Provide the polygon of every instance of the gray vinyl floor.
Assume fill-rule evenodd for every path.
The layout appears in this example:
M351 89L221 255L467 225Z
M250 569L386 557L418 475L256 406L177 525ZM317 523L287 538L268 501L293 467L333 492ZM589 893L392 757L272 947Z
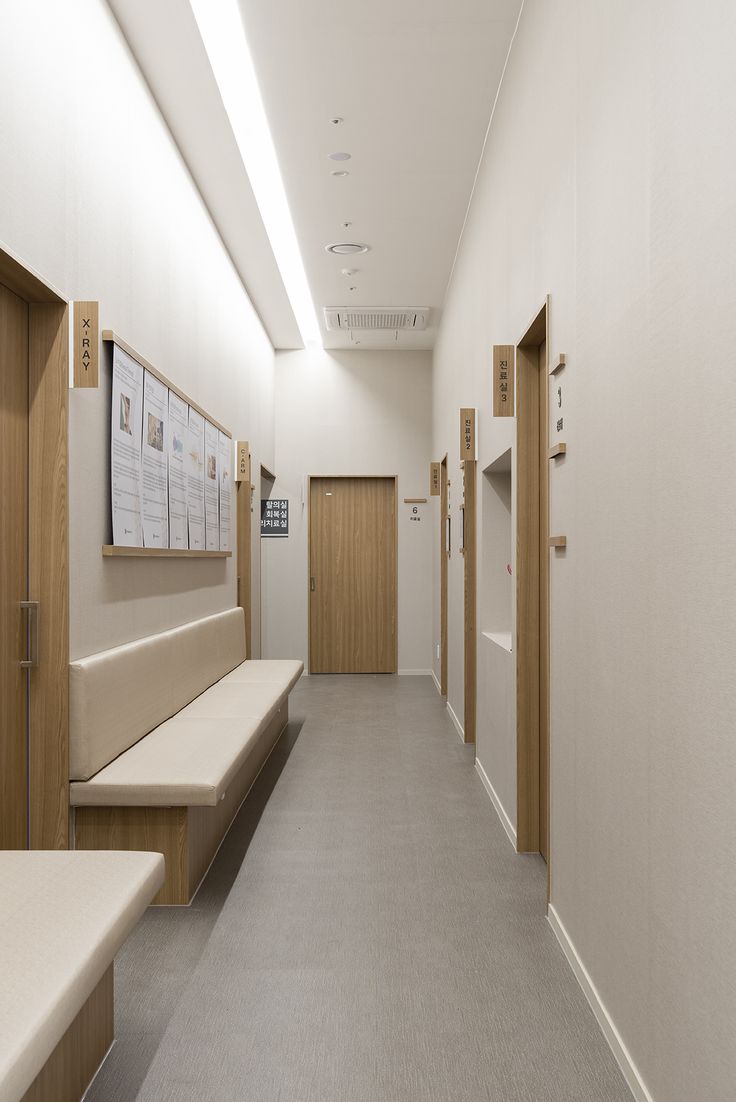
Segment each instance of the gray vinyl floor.
M473 767L473 749L461 745L430 677L321 677L303 678L292 697L290 726L258 780L191 907L150 909L116 960L117 1041L86 1099L90 1102L603 1102L631 1102L631 1096L544 917L546 872L540 859L515 855Z

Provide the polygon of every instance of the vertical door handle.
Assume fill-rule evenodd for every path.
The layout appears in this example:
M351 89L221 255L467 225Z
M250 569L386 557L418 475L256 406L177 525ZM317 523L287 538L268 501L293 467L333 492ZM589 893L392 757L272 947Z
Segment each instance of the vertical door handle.
M39 666L39 601L20 601L20 608L28 612L27 630L28 645L27 658L20 661L21 668L31 668Z
M314 576L310 576L310 592L314 592L316 588Z

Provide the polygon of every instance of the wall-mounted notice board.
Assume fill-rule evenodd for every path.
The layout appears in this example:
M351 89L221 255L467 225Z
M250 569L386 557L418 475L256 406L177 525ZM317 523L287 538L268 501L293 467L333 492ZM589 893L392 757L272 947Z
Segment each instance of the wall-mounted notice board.
M261 537L289 537L289 518L288 499L267 498L261 500Z
M111 436L111 495L113 544L103 547L103 555L225 557L231 555L232 435L111 330L103 330L103 341L111 346L112 362Z

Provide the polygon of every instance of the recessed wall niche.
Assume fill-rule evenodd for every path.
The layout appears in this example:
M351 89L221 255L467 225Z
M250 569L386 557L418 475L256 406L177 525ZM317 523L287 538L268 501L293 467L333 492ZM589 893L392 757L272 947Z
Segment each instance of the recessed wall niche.
M482 490L481 579L481 632L488 638L510 652L512 643L513 576L511 572L514 568L512 530L512 451L508 449L483 471Z

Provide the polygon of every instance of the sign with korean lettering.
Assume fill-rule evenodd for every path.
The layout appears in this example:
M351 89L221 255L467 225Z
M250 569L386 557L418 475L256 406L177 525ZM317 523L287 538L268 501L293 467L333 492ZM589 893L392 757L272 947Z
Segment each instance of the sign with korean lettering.
M441 464L438 462L432 462L430 465L430 496L440 496L441 480L440 470Z
M514 403L515 399L514 380L514 345L493 345L493 416L514 416Z
M460 411L460 458L461 462L476 459L476 410L473 408L462 408Z
M287 537L289 533L288 499L269 498L261 500L261 537Z

